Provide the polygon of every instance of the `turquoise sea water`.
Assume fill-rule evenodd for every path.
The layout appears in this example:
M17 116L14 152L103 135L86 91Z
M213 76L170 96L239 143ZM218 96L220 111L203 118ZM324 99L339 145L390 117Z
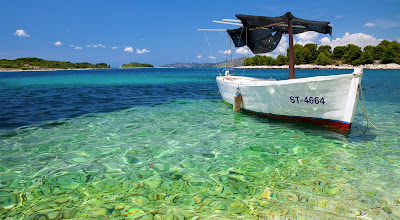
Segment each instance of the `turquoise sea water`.
M215 81L216 69L136 69L132 70L103 70L0 73L0 218L17 219L84 219L88 218L145 219L325 219L400 219L400 95L399 91L400 71L379 71L365 70L362 85L369 118L379 129L367 128L365 119L358 105L351 132L346 136L307 125L288 123L247 114L235 113L221 101ZM245 70L244 75L280 79L287 78L287 70ZM350 73L349 70L297 70L296 77ZM243 70L237 70L236 74L242 75Z

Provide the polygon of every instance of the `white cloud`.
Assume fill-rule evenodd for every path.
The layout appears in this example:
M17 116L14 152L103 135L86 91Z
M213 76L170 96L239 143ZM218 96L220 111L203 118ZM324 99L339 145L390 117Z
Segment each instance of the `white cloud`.
M118 47L112 47L112 49L118 49Z
M78 46L77 45L74 49L80 50L83 49L82 47Z
M143 49L141 50L139 49L138 48L136 52L139 54L149 53L150 51L151 50Z
M195 58L201 59L202 57L202 55L199 55Z
M14 36L24 37L28 37L31 35L26 34L24 30L22 29L18 29L14 34Z
M373 27L377 25L374 23L366 23L362 26L365 27Z
M279 54L273 55L270 53L266 53L264 54L258 54L260 55L270 57L275 57Z
M353 44L362 47L362 48L369 45L375 46L379 44L382 40L383 39L377 39L371 35L369 35L362 33L350 34L346 32L344 36L341 38L337 38L331 41L328 37L323 37L320 41L322 45L329 45L333 48L339 46L344 46L349 44Z
M208 56L209 59L216 59L216 57L214 56Z
M56 46L61 46L62 44L62 42L58 41L53 44Z
M274 52L277 52L279 54L286 54L288 46L288 38L286 36L282 36L281 40Z
M330 38L326 37L322 38L320 41L322 46L323 45L329 45L331 42Z
M231 50L220 50L219 52L223 54L231 54Z
M92 45L87 45L85 46L89 48L92 47L96 48L100 47L104 48L107 46L100 44L96 44Z
M311 32L307 32L301 33L296 35L296 40L294 40L294 44L298 44L305 45L309 43L315 43L315 42L317 38L318 34L317 32L309 31Z
M131 47L125 47L124 51L127 52L133 53L133 48Z
M241 47L236 49L235 52L237 54L241 54L245 55L250 54L252 53L247 46L245 47Z

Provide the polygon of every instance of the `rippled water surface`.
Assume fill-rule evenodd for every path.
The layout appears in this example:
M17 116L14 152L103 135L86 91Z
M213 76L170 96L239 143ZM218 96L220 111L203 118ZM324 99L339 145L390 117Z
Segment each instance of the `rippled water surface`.
M21 219L115 218L168 219L240 218L247 219L355 219L400 219L400 94L397 86L400 82L400 71L379 71L365 70L362 85L369 118L379 129L367 128L365 119L358 105L351 133L346 136L311 126L278 121L247 114L233 113L231 109L222 103L215 84L216 69L135 69L131 70L106 70L0 73L0 218ZM283 79L287 77L287 70L245 70L244 75ZM297 70L296 77L350 73L349 70ZM237 70L236 74L242 75L243 70Z

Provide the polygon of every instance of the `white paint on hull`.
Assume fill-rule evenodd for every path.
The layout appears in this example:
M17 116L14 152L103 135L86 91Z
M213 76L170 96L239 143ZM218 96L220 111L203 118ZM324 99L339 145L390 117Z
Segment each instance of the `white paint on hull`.
M242 109L260 113L279 115L333 120L351 124L352 123L357 101L358 85L360 85L362 76L362 69L356 68L354 72L350 74L323 76L277 81L248 77L238 76L217 76L217 82L220 93L224 101L233 105L233 99L238 87L242 95ZM312 101L309 101L311 97Z

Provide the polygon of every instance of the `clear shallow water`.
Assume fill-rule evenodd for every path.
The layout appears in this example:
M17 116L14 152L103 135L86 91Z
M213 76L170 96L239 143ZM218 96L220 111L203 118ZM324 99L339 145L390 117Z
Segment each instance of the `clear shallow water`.
M73 71L8 73L0 73L2 107L0 113L0 217L21 219L34 218L89 218L104 217L113 218L140 217L147 219L156 218L242 218L343 219L358 217L377 219L396 219L400 217L400 150L399 146L400 102L397 85L400 81L400 71L365 71L362 84L369 117L378 128L365 131L365 119L358 107L352 130L348 137L309 126L282 122L245 114L236 114L220 101L215 82L215 69L138 69L131 70ZM281 78L286 78L286 70L247 70L244 75ZM347 70L297 70L296 77L347 73Z

